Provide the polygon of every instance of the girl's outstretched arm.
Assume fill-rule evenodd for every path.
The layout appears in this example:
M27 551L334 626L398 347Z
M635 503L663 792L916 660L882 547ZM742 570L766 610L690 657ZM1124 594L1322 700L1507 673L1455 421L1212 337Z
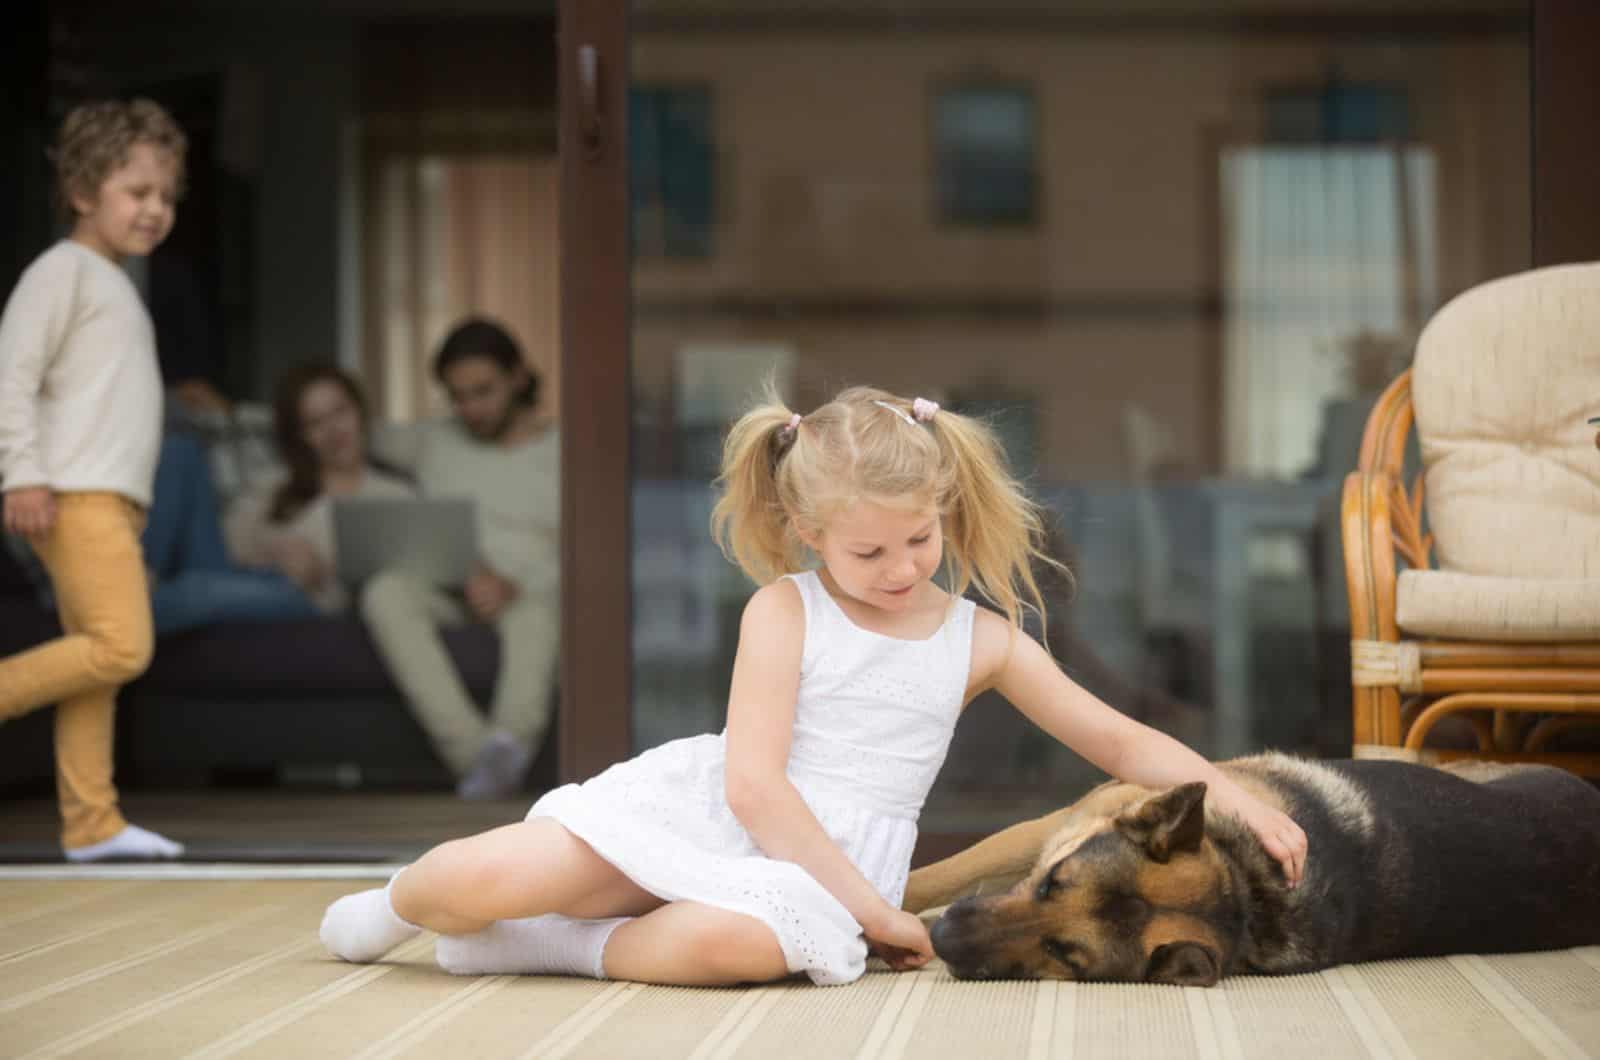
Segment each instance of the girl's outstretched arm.
M731 810L767 856L797 864L835 896L863 929L869 941L878 944L896 967L917 967L932 957L931 945L919 919L888 904L829 837L787 775L805 629L804 606L797 587L789 580L780 580L757 591L744 610L730 693L727 726L726 796Z
M1199 780L1208 785L1208 804L1214 809L1237 815L1257 834L1267 851L1282 864L1288 883L1297 884L1303 871L1307 847L1306 834L1286 815L1255 798L1200 755L1168 735L1126 717L1072 681L1038 643L994 613L980 608L974 636L971 694L993 687L1041 729L1113 777L1140 786L1159 789Z

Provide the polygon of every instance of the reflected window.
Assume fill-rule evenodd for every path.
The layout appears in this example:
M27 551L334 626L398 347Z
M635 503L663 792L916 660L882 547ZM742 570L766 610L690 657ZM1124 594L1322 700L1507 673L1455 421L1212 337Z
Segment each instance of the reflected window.
M673 258L704 258L712 255L715 206L713 108L710 88L703 85L639 85L630 94L629 161L633 253L638 257Z
M1321 86L1286 87L1269 90L1265 98L1266 137L1268 141L1282 143L1376 143L1407 140L1410 135L1408 98L1404 89L1398 86L1330 80Z
M1017 84L963 84L940 88L935 94L933 118L934 161L938 219L951 224L1032 226L1037 222L1037 181L1036 104L1032 88Z

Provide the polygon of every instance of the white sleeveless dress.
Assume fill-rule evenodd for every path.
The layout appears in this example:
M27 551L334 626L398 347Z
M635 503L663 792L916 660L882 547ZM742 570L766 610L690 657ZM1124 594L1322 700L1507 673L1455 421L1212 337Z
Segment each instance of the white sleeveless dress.
M833 841L891 905L898 907L904 892L921 808L945 758L962 706L970 664L974 603L955 600L941 628L926 640L912 641L871 633L851 622L812 572L789 576L801 590L806 614L805 640L787 775ZM859 926L843 905L798 865L766 857L730 810L724 795L725 738L721 733L675 740L612 767L585 783L554 789L536 802L527 817L553 817L642 887L667 901L691 900L750 915L767 924L779 939L789 968L825 985L851 982L863 973L867 949Z

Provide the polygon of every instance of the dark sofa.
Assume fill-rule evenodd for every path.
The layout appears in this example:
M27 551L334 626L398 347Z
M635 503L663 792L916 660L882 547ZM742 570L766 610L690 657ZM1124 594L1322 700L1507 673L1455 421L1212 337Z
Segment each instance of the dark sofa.
M356 615L296 621L216 626L160 639L147 674L126 688L119 701L116 759L119 785L155 787L248 782L445 787L452 779L409 712ZM0 546L0 657L60 635L56 617L39 606L34 588L7 548ZM53 711L43 710L0 727L0 786L10 790L44 787L53 775L50 729ZM446 631L448 649L478 703L488 703L498 665L499 639L489 626L469 626ZM530 774L530 785L548 786L554 775L553 737Z

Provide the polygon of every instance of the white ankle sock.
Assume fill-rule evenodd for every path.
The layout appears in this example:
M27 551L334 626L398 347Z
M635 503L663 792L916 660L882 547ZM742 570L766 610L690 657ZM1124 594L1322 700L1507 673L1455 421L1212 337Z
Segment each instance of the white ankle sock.
M394 912L389 892L398 873L383 889L372 889L338 899L329 906L321 923L320 938L329 953L343 960L358 963L367 963L378 959L395 947L418 934L421 929L403 920Z
M78 862L131 859L147 860L176 858L183 854L184 846L136 825L128 824L110 839L85 847L64 849L63 854L69 861Z
M436 944L436 961L443 970L456 975L493 974L563 974L605 979L602 955L611 933L629 918L586 920L551 914L538 917L497 921L479 933L463 936L440 936Z

